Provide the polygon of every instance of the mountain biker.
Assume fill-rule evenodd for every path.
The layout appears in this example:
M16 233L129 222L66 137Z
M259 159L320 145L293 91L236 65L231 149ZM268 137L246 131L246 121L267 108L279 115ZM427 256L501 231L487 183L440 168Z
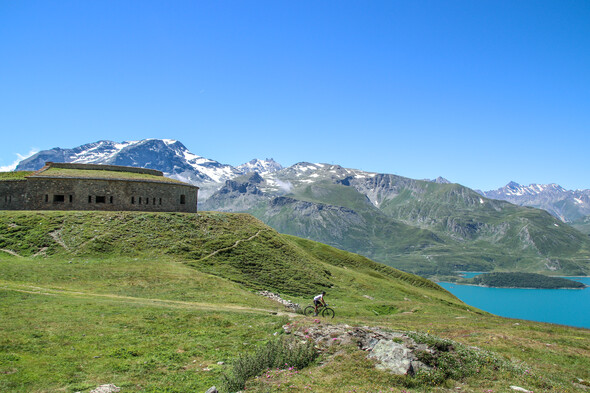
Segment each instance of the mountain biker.
M314 302L314 316L317 316L318 314L318 309L319 305L323 305L325 308L327 305L324 300L324 295L325 297L326 293L324 290L320 295L315 296L313 300Z

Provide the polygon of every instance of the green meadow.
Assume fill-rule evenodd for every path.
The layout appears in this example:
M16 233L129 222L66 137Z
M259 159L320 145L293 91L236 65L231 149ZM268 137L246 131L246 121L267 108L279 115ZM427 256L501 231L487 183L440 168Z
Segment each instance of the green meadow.
M367 258L304 239L280 234L249 215L201 212L196 214L109 212L0 212L0 392L88 392L100 384L113 383L124 392L204 392L213 385L220 387L237 359L285 336L283 325L290 324L302 328L316 324L344 324L425 333L434 340L450 340L466 350L460 359L449 359L443 373L415 377L397 376L376 369L365 353L352 346L331 346L304 368L290 371L288 367L267 371L246 381L246 392L507 392L512 384L537 392L576 392L590 379L590 330L496 317L467 305L431 281L373 262ZM257 294L262 289L280 293L282 297L307 306L313 295L325 289L327 302L336 309L336 319L328 321L289 312L285 307ZM490 356L511 366L497 367Z

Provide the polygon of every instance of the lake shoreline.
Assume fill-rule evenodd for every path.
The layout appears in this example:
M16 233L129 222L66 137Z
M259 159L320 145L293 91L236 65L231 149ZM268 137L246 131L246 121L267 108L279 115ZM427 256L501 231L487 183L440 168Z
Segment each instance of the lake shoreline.
M467 304L485 311L502 317L536 321L586 329L590 329L590 277L575 276L581 282L587 286L580 291L572 291L560 289L549 290L540 290L536 288L517 288L493 287L470 284L462 284L441 280L436 283Z

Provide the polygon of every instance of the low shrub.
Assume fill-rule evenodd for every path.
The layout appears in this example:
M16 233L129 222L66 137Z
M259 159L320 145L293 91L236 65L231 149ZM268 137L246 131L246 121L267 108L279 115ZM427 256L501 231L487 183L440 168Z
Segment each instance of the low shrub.
M233 363L230 371L223 374L222 379L222 390L228 392L234 392L243 389L247 380L261 374L265 371L271 369L301 369L312 363L319 354L316 350L312 341L300 342L291 337L280 337L280 338L270 341L265 345L260 347L253 353L240 355Z
M458 380L484 372L484 370L494 371L521 372L519 366L490 352L473 347L468 347L462 344L449 340L425 334L413 333L408 335L418 343L426 344L431 348L435 349L434 353L425 351L417 354L419 360L433 369L431 371L417 373L415 382L424 383L428 385L442 385L447 379Z

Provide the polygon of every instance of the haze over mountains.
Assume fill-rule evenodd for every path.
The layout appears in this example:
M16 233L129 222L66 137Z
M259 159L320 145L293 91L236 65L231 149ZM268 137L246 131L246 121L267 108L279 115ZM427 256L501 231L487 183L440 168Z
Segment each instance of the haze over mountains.
M200 209L250 213L281 232L315 240L364 255L389 265L425 275L450 274L457 270L510 270L582 274L590 274L590 239L562 221L583 220L590 214L590 190L572 192L556 186L536 186L522 187L513 183L499 190L480 193L441 178L432 181L416 180L389 174L379 174L327 164L299 163L285 169L272 159L257 160L235 167L193 154L180 142L172 140L149 139L133 142L98 141L72 149L58 148L42 151L18 164L16 170L36 170L46 161L92 163L137 166L161 170L168 176L196 184L200 187ZM544 206L554 217L542 210L520 207L515 204ZM583 221L577 229L585 229Z

